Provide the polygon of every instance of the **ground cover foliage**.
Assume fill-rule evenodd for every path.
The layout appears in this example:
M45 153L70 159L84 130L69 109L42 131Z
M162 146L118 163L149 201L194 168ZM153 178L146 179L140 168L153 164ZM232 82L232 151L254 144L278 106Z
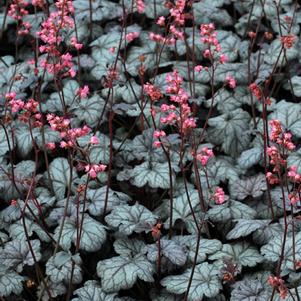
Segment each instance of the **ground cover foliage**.
M0 300L33 300L116 301L121 300L186 301L301 300L301 237L300 194L301 172L301 73L300 36L301 8L297 1L289 0L197 0L193 1L139 0L60 0L0 1L0 242Z

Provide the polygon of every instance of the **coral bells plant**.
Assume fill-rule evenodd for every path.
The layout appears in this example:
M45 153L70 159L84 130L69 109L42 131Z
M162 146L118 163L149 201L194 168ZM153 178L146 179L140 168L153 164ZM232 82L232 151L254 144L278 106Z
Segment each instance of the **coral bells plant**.
M96 0L90 1L70 0L13 0L0 2L0 197L0 300L79 301L97 300L234 301L256 300L261 301L301 301L301 199L301 88L300 21L301 7L297 1L165 0Z

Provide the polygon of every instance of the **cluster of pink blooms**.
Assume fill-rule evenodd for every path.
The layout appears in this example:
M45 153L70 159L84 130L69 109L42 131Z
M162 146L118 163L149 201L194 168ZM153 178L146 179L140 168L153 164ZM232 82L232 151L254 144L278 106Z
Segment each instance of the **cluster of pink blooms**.
M230 88L234 89L236 86L236 81L234 77L230 75L227 75L226 77L226 81Z
M249 88L252 94L259 100L261 100L263 96L262 93L261 89L260 89L256 83L251 83L249 86Z
M216 204L223 204L225 201L225 194L222 188L218 186L215 189L215 191L212 197Z
M81 99L86 98L88 96L89 92L89 86L85 85L83 88L79 88L76 93L80 98Z
M162 129L161 131L157 130L156 130L153 135L154 138L158 139L162 137L165 137L166 135L166 134ZM159 140L155 140L157 141L154 141L153 146L157 148L159 148L161 146L161 142Z
M47 59L43 59L41 62L41 67L46 68L49 73L54 74L62 73L61 76L69 76L73 77L76 75L76 71L74 69L72 59L72 55L68 52L64 54L60 53L59 49L60 49L59 45L62 41L61 31L70 29L74 27L74 21L73 19L74 9L72 1L63 0L59 0L55 3L57 10L50 13L49 17L41 24L41 30L37 34L44 44L39 47L40 52L48 54ZM82 45L78 43L75 37L71 37L71 44L77 49L81 49Z
M163 97L163 95L159 89L153 85L149 83L145 83L147 84L144 84L143 88L146 93L150 98L152 101L156 101Z
M136 0L136 6L138 13L143 13L145 10L145 4L143 0Z
M170 2L166 2L166 7L168 7L170 13L169 32L169 36L164 37L160 34L156 34L151 32L149 35L150 39L156 42L169 45L174 45L177 40L184 40L184 32L182 28L185 24L185 20L187 19L188 15L185 11L185 6L188 2L184 0L176 0L175 3ZM160 16L156 23L160 26L165 28L166 23L166 19L164 16Z
M203 147L201 151L202 152L196 155L196 159L200 162L202 166L206 166L208 161L211 157L215 157L214 156L212 149L206 148L208 147Z
M139 37L140 33L138 32L129 32L131 33L127 33L125 37L126 41L130 43L131 42L135 39Z
M292 34L286 36L282 36L281 35L280 40L284 48L287 49L291 48L296 40L296 36L295 36Z
M88 164L86 165L85 166L85 172L87 172L92 179L96 178L98 173L105 171L105 170L107 166L102 164Z
M295 149L295 145L291 140L292 136L291 133L284 132L282 128L280 120L273 119L275 120L268 121L271 127L271 132L269 137L270 141L276 144L269 147L267 147L267 154L270 158L270 164L274 166L273 168L273 172L267 172L266 177L268 181L271 185L277 184L280 182L279 175L281 171L281 167L287 168L287 163L283 155L285 151L291 151ZM287 174L288 178L295 183L301 183L301 175L297 174L297 166L291 166ZM298 190L294 189L288 196L292 205L294 205L301 200L300 199Z
M19 22L18 27L18 34L20 35L24 35L28 34L30 29L31 29L31 26L29 22L25 22L22 20L24 16L28 15L28 10L25 8L27 7L29 3L23 0L13 0L11 4L9 5L8 14L8 15L14 19Z
M288 290L284 283L283 279L280 278L275 276L270 276L269 275L268 280L269 285L270 285L277 290L279 294L281 299L286 299L287 293L288 295Z
M6 99L8 102L10 106L13 113L16 113L22 110L22 114L18 115L18 119L23 122L28 124L31 119L31 126L34 127L41 127L42 125L42 120L41 122L42 117L41 113L38 112L38 106L39 106L38 102L33 99L29 99L26 103L20 99L16 99L16 93L14 92L10 92L5 95Z
M168 84L166 90L167 93L170 94L170 101L178 104L179 106L162 104L161 107L161 111L167 114L165 117L160 117L160 122L163 124L177 125L180 133L184 134L188 133L191 129L196 127L195 117L191 117L191 110L188 104L188 99L189 97L182 87L183 79L179 74L177 70L176 70L166 76L166 80Z
M283 133L282 126L281 128L281 123L279 120L273 119L275 120L271 120L269 123L271 126L271 131L270 140L277 143L278 145L282 145L285 149L289 150L293 150L295 149L295 145L293 144L291 140L292 136L291 133Z
M212 61L216 55L217 57L218 55L219 62L220 64L224 64L227 60L227 59L226 55L222 54L221 53L221 47L217 38L217 33L215 30L215 26L212 22L208 24L201 24L200 29L201 41L207 46L205 50L203 52L203 57L208 58ZM236 82L234 78L232 76L228 75L226 79L227 83L231 88L235 88L236 86ZM208 67L203 67L202 65L198 65L196 66L195 67L195 71L200 72L204 69L208 71Z
M91 131L89 127L85 125L81 128L74 128L70 129L70 120L63 117L56 116L53 114L47 114L47 119L49 123L52 130L57 131L60 133L60 137L64 139L64 140L60 142L61 149L62 148L70 148L74 147L76 139L80 137L82 137L90 133L90 131ZM51 150L53 145L48 145L48 146Z

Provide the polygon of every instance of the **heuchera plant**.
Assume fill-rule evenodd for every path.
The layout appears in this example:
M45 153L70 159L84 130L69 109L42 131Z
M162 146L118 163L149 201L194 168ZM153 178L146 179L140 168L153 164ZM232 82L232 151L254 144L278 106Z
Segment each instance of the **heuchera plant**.
M301 7L297 0L248 0L85 0L0 0L0 300L32 300L113 301L129 300L176 301L210 301L281 300L296 301L301 299L301 147L301 71L300 38Z

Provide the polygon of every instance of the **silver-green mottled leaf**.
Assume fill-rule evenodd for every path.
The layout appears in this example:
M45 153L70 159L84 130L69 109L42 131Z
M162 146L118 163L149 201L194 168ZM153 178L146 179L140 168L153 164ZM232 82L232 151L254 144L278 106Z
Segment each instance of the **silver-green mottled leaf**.
M105 221L112 227L116 227L122 233L126 235L130 235L134 232L139 233L144 231L139 228L145 225L153 225L157 222L157 217L150 211L145 207L137 203L133 206L125 205L120 205L112 210L110 214L105 217Z
M58 284L62 282L68 284L72 276L72 283L77 284L82 281L81 265L82 261L79 255L80 254L72 255L66 252L62 251L56 254L49 259L46 264L46 273L50 278L51 281ZM74 269L72 268L74 264ZM73 270L73 274L72 271Z
M187 300L190 301L194 301L203 300L203 296L209 297L213 297L217 295L222 287L221 282L218 276L220 271L213 265L206 262L196 265L195 268ZM166 287L167 291L177 294L182 294L186 292L188 286L189 280L191 273L191 268L186 270L183 274L172 276L167 276L161 280L161 285Z
M102 289L106 292L117 292L121 289L128 289L132 287L138 279L143 280L147 282L152 282L155 280L153 278L154 268L153 264L148 261L144 255L137 255L133 257L123 256L114 257L100 261L97 265L97 274L101 279L101 283Z

